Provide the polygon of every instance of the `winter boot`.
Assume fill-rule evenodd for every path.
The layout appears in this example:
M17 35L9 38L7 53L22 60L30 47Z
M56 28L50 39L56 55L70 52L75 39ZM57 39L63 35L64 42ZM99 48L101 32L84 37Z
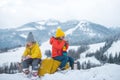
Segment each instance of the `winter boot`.
M32 77L31 76L30 71L27 69L23 69L24 76L28 78Z
M74 65L72 65L71 68L72 71L74 69Z
M61 71L65 70L64 66L63 68L58 68L57 71Z
M33 71L32 74L31 80L37 80L39 78L38 73L37 71Z

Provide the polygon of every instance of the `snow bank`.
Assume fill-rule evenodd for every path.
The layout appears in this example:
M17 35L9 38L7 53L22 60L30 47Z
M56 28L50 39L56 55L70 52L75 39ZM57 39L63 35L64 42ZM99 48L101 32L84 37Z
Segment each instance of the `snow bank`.
M71 70L66 73L62 74L64 73L55 72L57 73L51 74L47 74L41 78L43 79L41 80L119 80L120 78L120 66L115 64L107 64L101 67L98 67L86 70ZM20 74L0 74L0 80L30 80L26 78L25 78L22 73L18 73Z

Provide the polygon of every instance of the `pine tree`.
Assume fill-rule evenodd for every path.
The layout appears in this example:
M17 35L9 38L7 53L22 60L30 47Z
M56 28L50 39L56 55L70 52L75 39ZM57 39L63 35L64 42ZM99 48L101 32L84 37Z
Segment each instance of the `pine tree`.
M119 54L118 59L118 63L120 66L120 51Z
M4 70L3 71L3 67L0 67L0 74L2 74Z
M8 65L5 65L4 68L4 73L8 73L9 72L8 69Z
M12 74L14 73L13 68L13 63L11 62L9 70L9 73Z
M101 59L103 62L104 63L108 62L107 61L107 56L103 54L101 57Z
M75 52L78 54L82 53L89 49L89 46L85 45L81 45L81 47L78 47L77 51Z
M81 68L80 62L78 60L77 62L77 69L80 70Z
M116 52L114 59L114 61L113 62L117 64L118 62L118 57Z
M70 49L68 52L68 56L72 57L73 59L74 57L74 61L75 60L80 58L80 54L79 56L74 49Z
M91 64L89 60L87 64L87 69L90 69L91 68Z
M86 62L83 62L82 65L82 69L87 69L87 65Z
M13 66L14 73L17 73L18 72L17 68L17 64L15 62Z
M109 55L109 60L108 61L109 63L113 63L114 62L113 59L112 54Z
M81 64L82 69L84 69L84 63Z

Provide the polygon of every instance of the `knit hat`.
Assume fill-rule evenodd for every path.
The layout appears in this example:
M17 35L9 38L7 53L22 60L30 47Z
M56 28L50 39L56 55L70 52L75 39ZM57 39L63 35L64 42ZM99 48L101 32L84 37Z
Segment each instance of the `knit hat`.
M28 36L27 37L26 42L36 42L32 33L33 32L29 32Z
M59 28L56 30L56 37L64 37L65 35L65 33L61 30L63 29Z

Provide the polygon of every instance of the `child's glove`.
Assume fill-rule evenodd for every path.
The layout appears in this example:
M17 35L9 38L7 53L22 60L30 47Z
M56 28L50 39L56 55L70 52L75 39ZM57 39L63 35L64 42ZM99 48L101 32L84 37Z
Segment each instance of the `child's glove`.
M22 56L21 62L22 61L23 61L27 59L30 59L32 57L29 55L25 56Z
M26 57L24 56L22 56L21 61L22 63L25 59L26 61Z
M65 52L67 51L63 52L63 56L67 56L67 52Z

